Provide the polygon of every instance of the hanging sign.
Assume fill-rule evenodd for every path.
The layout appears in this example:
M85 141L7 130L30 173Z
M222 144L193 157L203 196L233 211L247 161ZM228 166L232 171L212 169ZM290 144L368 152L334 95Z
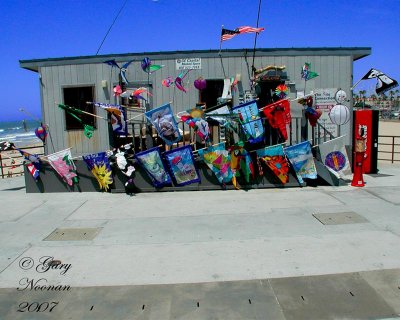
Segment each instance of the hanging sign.
M176 59L176 70L185 70L189 69L194 70L198 70L202 69L201 66L201 58L185 58L181 59Z

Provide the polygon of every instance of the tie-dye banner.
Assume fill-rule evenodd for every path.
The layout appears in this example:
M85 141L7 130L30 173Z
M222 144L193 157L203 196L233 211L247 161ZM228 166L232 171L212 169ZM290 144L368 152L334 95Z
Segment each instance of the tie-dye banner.
M259 111L255 100L240 105L233 108L232 112L238 115L243 130L249 143L257 143L263 141L264 129L263 124L261 119L259 115Z
M193 183L200 183L200 177L195 166L195 164L192 152L192 147L189 145L185 146L168 151L163 154L167 162L175 184L178 186L182 186L187 185Z
M159 146L136 154L135 158L142 167L144 168L151 179L153 184L156 188L160 188L166 185L171 185L171 179L165 168L161 158Z
M260 149L256 151L258 157L265 163L267 167L271 169L272 171L279 179L285 185L289 180L288 171L289 173L289 166L286 157L285 157L282 145L274 145L276 146L265 147L264 149Z
M351 178L352 173L350 164L345 146L345 136L342 136L326 142L318 146L320 151L321 159L322 163L327 167L329 171L333 173L336 177L347 180Z
M54 169L63 179L71 187L74 183L78 183L78 179L74 162L73 162L70 149L66 149L61 151L60 151L47 156L47 158L50 164Z
M221 184L224 184L232 180L233 175L230 167L231 159L229 151L225 150L225 143L223 142L213 146L207 148L198 150L199 158L204 161L207 165L213 172Z
M108 191L110 186L113 182L112 172L108 158L105 152L98 152L100 153L91 154L82 156L82 157L86 164L89 170L92 172L99 184L100 189L103 190Z
M311 149L311 145L309 141L306 141L301 143L291 146L284 148L284 152L295 171L298 179L300 183L304 183L303 178L313 179L317 179L317 173Z
M167 145L172 145L172 144L181 140L181 136L179 132L178 126L172 111L170 104L166 104L150 111L146 112L145 115L148 121L155 127L157 131L159 136L164 140Z

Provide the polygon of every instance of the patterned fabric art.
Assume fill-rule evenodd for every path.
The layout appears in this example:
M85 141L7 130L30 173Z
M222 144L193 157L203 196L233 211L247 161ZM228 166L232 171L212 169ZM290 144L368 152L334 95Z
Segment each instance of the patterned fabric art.
M89 170L92 172L99 184L100 189L103 190L108 191L110 186L113 182L112 171L107 157L106 152L98 152L100 153L91 154L83 156L82 157L86 164Z
M164 153L164 156L169 166L174 182L177 186L182 186L187 185L193 183L200 183L200 178L196 168L192 153L192 149L190 145L181 147L171 150Z
M223 142L213 146L204 149L200 149L198 152L200 159L204 161L207 165L213 172L221 184L224 184L232 180L231 159L229 151L225 150L225 143Z
M318 146L319 148L322 162L333 174L339 178L344 179L351 179L351 168L347 153L345 146L345 142L344 137L346 136L342 136L326 142Z
M279 179L285 185L289 180L288 171L289 173L289 168L288 163L284 154L282 145L278 145L274 146L263 148L256 151L257 155L272 171Z
M60 151L47 156L47 158L50 164L54 169L63 179L69 186L78 183L78 179L74 162L73 162L70 149L66 149L61 151Z
M231 168L233 176L232 178L232 182L235 188L239 189L238 183L236 178L243 175L246 183L250 183L250 177L254 177L254 168L252 160L249 152L244 149L244 142L240 142L235 145L230 147L229 149L231 157Z
M142 165L151 179L153 184L156 188L160 188L166 185L171 184L171 179L165 168L161 158L159 147L153 148L136 154L135 157L141 166Z
M290 102L287 100L280 100L264 107L263 110L264 114L268 120L272 128L278 129L282 137L286 141L288 138L287 129L287 125L289 125L291 121L290 106Z
M249 143L257 143L262 141L263 139L264 130L263 126L262 121L259 115L259 111L255 100L241 105L237 106L232 109L232 112L238 115L242 128L246 135L246 139L247 139Z
M170 104L166 104L150 111L146 112L145 115L147 119L156 129L160 137L164 140L167 145L171 145L181 139L181 136L179 132L178 127L171 108Z
M284 148L284 152L295 171L298 179L300 183L304 183L303 178L313 179L317 179L317 173L313 157L311 150L311 145L309 141L306 141L295 145Z

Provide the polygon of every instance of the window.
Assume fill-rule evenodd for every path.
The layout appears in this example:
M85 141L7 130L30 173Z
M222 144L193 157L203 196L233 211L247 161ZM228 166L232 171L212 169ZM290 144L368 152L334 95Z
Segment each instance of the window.
M224 85L224 80L217 79L215 80L206 80L206 88L200 91L200 99L201 103L205 103L206 104L206 108L210 108L217 105L218 103L217 99L222 96Z
M86 86L84 87L71 87L63 88L64 104L89 113L95 114L95 106L85 103L89 101L94 101L94 86ZM65 112L66 130L83 129L82 124L75 118L69 114L70 113ZM90 125L96 127L95 117L85 114L77 114L84 124Z

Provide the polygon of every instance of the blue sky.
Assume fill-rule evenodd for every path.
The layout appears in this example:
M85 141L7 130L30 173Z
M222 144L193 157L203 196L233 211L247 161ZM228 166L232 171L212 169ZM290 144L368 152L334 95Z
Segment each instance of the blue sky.
M0 20L0 49L3 65L1 79L0 120L23 120L27 116L17 110L22 107L40 118L40 102L38 74L19 68L19 61L40 58L94 55L113 20L125 0L106 1L48 0L15 1L1 0L0 5L2 16ZM256 47L269 48L308 47L372 47L372 55L354 63L354 80L360 78L372 67L379 69L400 82L399 53L400 22L398 17L400 10L400 0L350 1L335 0L327 1L278 1L262 0L259 25L266 29L258 38ZM98 54L204 49L218 49L221 24L230 30L243 25L256 26L258 0L199 0L195 1L171 0L129 0ZM254 35L241 35L223 43L223 48L253 48ZM374 90L375 80L363 81L357 89Z

